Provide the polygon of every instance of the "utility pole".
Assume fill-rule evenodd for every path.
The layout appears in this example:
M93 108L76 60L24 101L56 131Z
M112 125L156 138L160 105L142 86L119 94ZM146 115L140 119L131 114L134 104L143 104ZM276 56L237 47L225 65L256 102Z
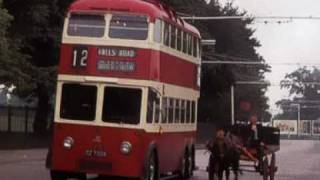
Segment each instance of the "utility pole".
M297 122L297 136L300 137L300 132L301 124L300 126L301 122L300 124L301 120L301 105L297 103L298 104L292 104L289 106L296 106L297 108L297 112L298 110L297 115L298 113Z

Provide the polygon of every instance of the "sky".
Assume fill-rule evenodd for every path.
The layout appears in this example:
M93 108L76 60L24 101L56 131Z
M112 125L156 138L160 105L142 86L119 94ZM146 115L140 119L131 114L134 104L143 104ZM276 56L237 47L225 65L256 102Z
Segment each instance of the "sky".
M254 35L260 42L262 46L257 49L259 54L263 56L267 63L270 63L273 71L265 76L272 84L267 93L272 112L276 114L276 109L275 102L283 98L288 98L288 90L280 90L279 82L284 78L286 74L291 72L300 67L305 63L320 63L320 20L293 20L292 22L279 24L274 20L268 20L272 23L263 23L264 20L259 20L252 26L256 31ZM234 5L239 7L242 10L246 10L250 15L257 16L307 16L320 17L320 0L239 0L234 0ZM292 65L288 66L271 64L273 63L300 63L300 65ZM218 0L222 3L228 2L231 0Z

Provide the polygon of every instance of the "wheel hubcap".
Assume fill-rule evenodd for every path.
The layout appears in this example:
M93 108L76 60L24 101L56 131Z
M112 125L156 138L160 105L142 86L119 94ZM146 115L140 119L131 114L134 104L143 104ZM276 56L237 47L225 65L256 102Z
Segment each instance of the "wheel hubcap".
M185 175L186 170L185 172L186 169L186 164L185 166L186 162L185 157L184 159L183 157L181 170L182 176L186 176Z
M153 162L153 160L151 164L150 162L149 173L149 180L154 180L155 176L155 167Z
M192 158L193 157L189 156L188 161L188 169L190 175L192 171Z

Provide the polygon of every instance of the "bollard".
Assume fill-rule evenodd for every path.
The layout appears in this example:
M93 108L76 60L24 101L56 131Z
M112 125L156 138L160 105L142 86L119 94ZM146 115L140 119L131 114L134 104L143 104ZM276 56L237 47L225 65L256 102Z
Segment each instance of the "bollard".
M28 106L25 106L25 133L28 133L28 122L29 110Z
M8 132L10 133L12 130L12 122L11 118L12 114L11 109L12 111L10 104L8 107Z

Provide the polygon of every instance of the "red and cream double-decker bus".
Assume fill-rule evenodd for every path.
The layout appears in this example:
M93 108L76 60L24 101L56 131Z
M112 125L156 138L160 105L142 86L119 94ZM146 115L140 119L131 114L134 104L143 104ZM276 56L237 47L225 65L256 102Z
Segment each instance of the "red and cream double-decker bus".
M156 180L163 175L177 173L183 179L190 177L194 168L195 139L197 116L197 101L199 97L200 52L199 48L200 35L198 30L178 17L172 9L155 0L78 0L71 5L66 16L62 42L57 88L53 142L48 158L48 162L52 179L59 179L76 178L85 179L86 174L94 174L106 176L128 177L139 178L145 180Z

